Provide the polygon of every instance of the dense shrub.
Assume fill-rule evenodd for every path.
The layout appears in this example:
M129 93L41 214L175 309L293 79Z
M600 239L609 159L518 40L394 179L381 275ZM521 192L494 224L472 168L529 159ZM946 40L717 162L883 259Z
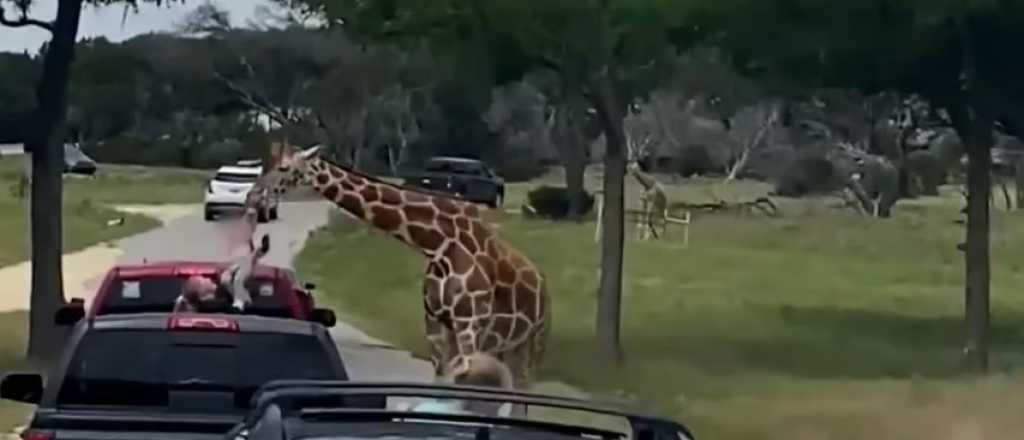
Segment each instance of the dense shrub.
M810 194L828 191L836 188L839 181L835 166L826 158L818 156L801 156L791 162L777 181L776 190L777 195L789 197L798 197Z
M938 186L944 183L946 171L944 170L940 159L934 152L927 150L918 150L910 153L906 156L907 164L907 169L911 186L911 193L931 196L938 195Z
M542 176L546 170L545 166L538 160L533 158L528 154L522 154L518 155L505 155L497 166L495 171L507 182L523 182Z
M717 166L708 148L702 145L691 145L682 149L675 161L675 171L683 177L690 177L696 175L710 175L717 174L722 172L721 168Z
M570 198L567 188L563 187L557 187L544 185L532 190L527 194L528 205L533 208L536 217L558 220L567 218L569 212ZM584 197L581 214L589 213L593 209L594 198L591 194L584 192Z

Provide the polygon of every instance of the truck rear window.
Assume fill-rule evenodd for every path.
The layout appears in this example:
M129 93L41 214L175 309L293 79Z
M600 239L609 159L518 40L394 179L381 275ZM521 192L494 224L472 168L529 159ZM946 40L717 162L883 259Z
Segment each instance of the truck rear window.
M247 409L253 393L261 384L278 379L346 379L335 374L326 350L317 338L311 335L260 333L171 332L167 331L108 330L92 332L84 337L73 357L58 395L58 406L129 406L162 407L173 412L233 413Z
M238 173L230 173L223 172L215 174L214 180L223 182L238 183L252 183L256 182L259 176L258 174Z
M482 165L478 163L472 162L444 161L429 161L424 169L429 172L440 173L460 174L464 175L483 176L485 173Z
M98 312L103 314L159 312L170 312L173 308L174 303L182 291L186 278L178 276L164 276L160 277L148 277L140 279L130 279L120 278L112 280L109 289L103 297L103 303ZM255 277L248 282L247 286L253 301L249 313L269 316L290 317L284 292L278 292L273 278Z

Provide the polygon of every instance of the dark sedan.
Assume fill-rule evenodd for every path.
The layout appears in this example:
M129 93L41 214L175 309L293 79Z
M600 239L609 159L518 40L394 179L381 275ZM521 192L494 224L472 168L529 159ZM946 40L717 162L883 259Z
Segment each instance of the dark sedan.
M458 197L477 203L483 203L494 208L501 206L505 195L505 187L503 179L481 161L474 159L455 157L434 157L427 161L422 171L402 175L405 185L415 186L434 191L439 191L452 194Z

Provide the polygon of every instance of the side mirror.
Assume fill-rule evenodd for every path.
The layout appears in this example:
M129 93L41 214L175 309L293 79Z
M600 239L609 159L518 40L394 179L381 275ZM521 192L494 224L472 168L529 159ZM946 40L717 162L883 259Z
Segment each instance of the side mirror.
M4 376L0 385L0 398L20 402L32 404L39 404L43 393L43 380L41 375L35 374L9 374Z
M303 289L307 291L311 291L315 289L316 289L316 284L309 282L305 282L303 285Z
M54 319L55 324L59 326L72 326L85 317L85 310L84 301L78 298L74 298L68 304L61 306L55 314Z
M333 310L322 308L317 308L312 311L312 320L321 324L326 327L330 328L335 326L337 321L336 316Z

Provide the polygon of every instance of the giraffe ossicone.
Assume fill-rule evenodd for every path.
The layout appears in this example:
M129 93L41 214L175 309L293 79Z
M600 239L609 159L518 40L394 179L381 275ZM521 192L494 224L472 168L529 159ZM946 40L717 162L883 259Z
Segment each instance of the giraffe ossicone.
M322 158L318 147L299 150L281 142L271 145L271 159L258 186L280 193L297 186L309 186L351 215L420 252L427 260L422 289L426 335L436 373L440 377L447 366L477 352L488 353L506 363L514 374L517 387L527 387L531 375L544 355L551 318L550 301L546 290L545 277L536 265L494 232L484 219L479 205L440 193L397 185Z

